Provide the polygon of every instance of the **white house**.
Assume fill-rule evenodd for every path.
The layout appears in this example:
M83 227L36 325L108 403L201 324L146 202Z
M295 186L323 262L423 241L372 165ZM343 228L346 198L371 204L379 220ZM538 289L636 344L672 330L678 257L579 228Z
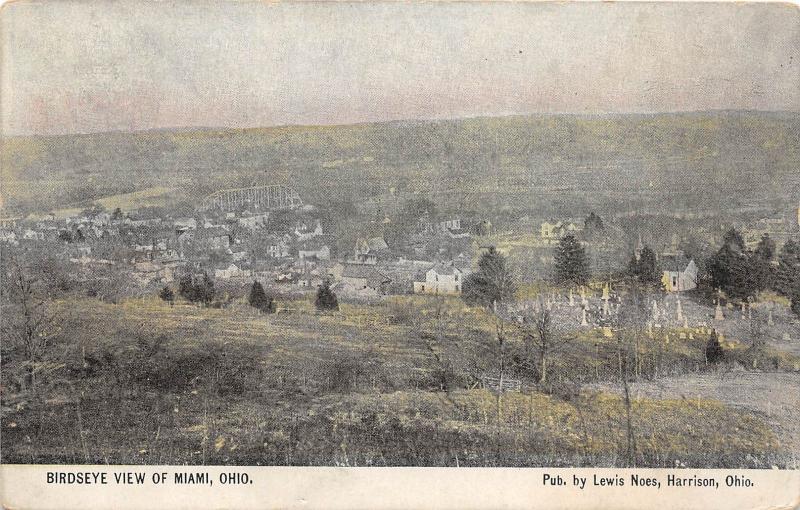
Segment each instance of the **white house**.
M290 253L289 251L288 236L284 236L282 239L276 236L272 238L267 246L267 255L271 258L284 258L289 257Z
M698 269L694 261L692 260L685 264L676 262L672 270L663 270L662 281L666 292L679 292L691 290L697 288L697 283Z
M351 286L353 290L359 291L362 290L371 290L377 293L383 293L387 285L391 282L391 278L386 275L372 266L360 264L347 264L342 267L341 274L341 282Z
M216 269L214 274L215 278L222 279L227 279L242 276L248 275L248 271L244 271L234 264L230 264L227 268L221 269Z
M312 230L304 223L297 226L294 232L298 242L303 242L318 236L323 235L323 229L319 221L316 221L315 228Z
M245 228L252 229L261 228L267 225L269 214L267 211L267 213L259 214L251 216L239 218L238 221L239 225Z
M367 239L359 238L356 243L353 262L355 263L375 265L379 259L385 259L389 257L391 253L386 242L383 237L374 237Z
M308 242L306 245L298 249L298 258L301 259L315 258L319 260L330 260L330 248L326 245L316 246Z
M196 219L192 218L179 218L174 221L174 228L177 233L181 233L185 232L189 230L195 230L197 227L197 223Z
M564 235L571 233L573 234L581 231L582 227L575 222L567 221L544 221L540 227L540 231L541 239L548 243L558 242Z
M425 281L413 281L413 287L414 293L423 294L461 294L464 275L463 271L452 265L437 264L428 270L425 274Z

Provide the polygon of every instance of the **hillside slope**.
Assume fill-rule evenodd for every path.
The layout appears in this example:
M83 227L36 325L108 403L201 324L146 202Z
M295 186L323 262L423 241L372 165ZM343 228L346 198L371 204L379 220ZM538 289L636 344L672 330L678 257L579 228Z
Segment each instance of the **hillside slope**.
M451 194L476 193L479 198L501 193L509 206L516 207L534 201L553 204L549 197L591 196L603 203L636 198L644 204L683 208L722 208L741 203L796 197L800 192L800 113L736 112L700 112L644 115L544 115L433 121L408 121L345 126L167 130L44 137L13 137L4 139L0 159L3 198L6 208L29 210L71 205L154 187L181 188L175 199L186 199L223 187L268 183L290 184L311 202L333 197L352 199L383 193L393 186L399 191Z

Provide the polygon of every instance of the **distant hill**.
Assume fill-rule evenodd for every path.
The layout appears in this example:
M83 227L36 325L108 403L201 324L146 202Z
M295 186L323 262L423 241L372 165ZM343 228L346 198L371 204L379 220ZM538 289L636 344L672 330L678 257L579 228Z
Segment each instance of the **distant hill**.
M639 207L691 209L726 208L755 203L797 202L800 197L800 113L744 112L726 111L638 115L542 115L431 121L409 121L337 126L240 129L193 129L39 137L10 137L3 139L0 163L4 208L26 211L45 210L156 188L173 190L175 202L191 204L195 198L220 188L256 184L278 183L292 186L309 202L364 199L386 194L391 187L398 193L426 193L439 198L443 206L506 207L518 208Z

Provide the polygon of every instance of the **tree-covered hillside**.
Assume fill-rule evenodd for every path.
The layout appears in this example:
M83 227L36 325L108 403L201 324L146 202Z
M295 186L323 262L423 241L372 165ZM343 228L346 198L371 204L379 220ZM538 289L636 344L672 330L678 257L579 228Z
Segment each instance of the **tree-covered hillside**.
M175 188L174 199L187 200L222 187L272 183L291 184L310 202L326 200L330 196L358 200L390 191L438 194L446 205L449 196L454 208L466 200L472 204L526 208L533 202L544 207L591 202L590 206L653 206L676 209L724 209L766 200L796 200L800 190L800 113L703 112L647 115L547 115L432 121L408 121L345 126L169 130L42 137L13 137L2 140L2 198L6 209L38 210L77 205L99 198L156 187Z

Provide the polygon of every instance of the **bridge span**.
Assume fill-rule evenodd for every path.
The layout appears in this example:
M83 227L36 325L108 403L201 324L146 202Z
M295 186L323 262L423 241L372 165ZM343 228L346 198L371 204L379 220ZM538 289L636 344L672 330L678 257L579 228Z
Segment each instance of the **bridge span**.
M217 191L205 197L202 202L202 209L209 209L217 208L228 211L245 207L256 208L260 210L273 210L300 207L303 203L299 195L294 189L279 185L267 185L244 188L226 189Z

